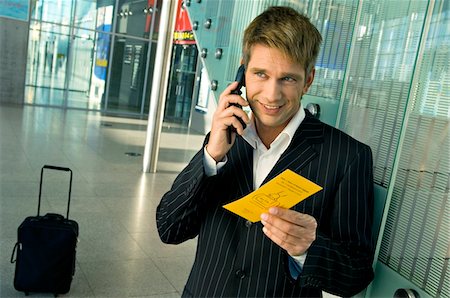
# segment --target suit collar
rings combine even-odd
[[[289,144],[298,128],[306,117],[306,113],[303,107],[302,103],[300,103],[300,107],[299,109],[292,118],[287,125],[283,130],[272,143],[271,147],[279,141],[279,139],[283,134],[289,138]],[[251,122],[247,126],[242,136],[254,149],[258,149],[258,144],[264,146],[261,141],[256,130],[255,122],[255,118],[250,111]]]
[[[323,143],[323,132],[324,124],[317,120],[306,110],[306,116],[297,130],[294,135],[292,142],[281,156],[275,165],[264,180],[262,185],[282,172],[286,169],[290,169],[298,173],[320,154],[315,150],[315,144]],[[240,193],[246,194],[253,190],[253,149],[251,145],[241,137],[237,137],[236,142],[233,148],[234,153],[229,156],[236,160],[230,163],[234,165],[233,173],[236,177]]]
[[[319,154],[314,147],[315,144],[322,143],[324,139],[323,136],[323,123],[316,119],[306,110],[306,116],[294,135],[292,142],[279,159],[264,181],[263,184],[272,179],[286,169],[290,169],[297,173],[301,171],[301,169],[310,163],[315,158],[319,155]]]

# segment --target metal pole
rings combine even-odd
[[[162,3],[159,28],[156,54],[153,73],[152,88],[150,97],[147,133],[143,159],[143,171],[152,173],[156,172],[156,167],[159,148],[159,142],[162,123],[162,115],[166,94],[167,80],[170,64],[172,37],[172,33],[174,29],[174,25],[177,1],[175,0],[164,0]]]
[[[145,103],[147,95],[147,89],[148,83],[147,85],[149,74],[149,70],[148,63],[150,62],[152,47],[154,46],[158,46],[153,44],[153,36],[155,25],[156,14],[158,13],[157,8],[158,1],[156,0],[154,4],[152,9],[150,29],[148,39],[148,43],[147,60],[146,58],[147,63],[147,67],[145,68],[144,81],[143,88],[143,92],[141,100],[141,112],[140,110],[141,115],[143,115],[145,111]]]

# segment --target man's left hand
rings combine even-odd
[[[261,221],[264,226],[263,231],[268,238],[287,251],[290,256],[298,256],[304,254],[308,249],[316,238],[317,223],[314,217],[292,210],[275,207],[271,207],[268,213],[263,213],[261,216]]]

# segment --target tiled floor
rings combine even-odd
[[[14,264],[10,263],[11,252],[16,241],[17,228],[25,217],[36,214],[38,197],[40,170],[44,163],[72,168],[74,176],[70,217],[78,222],[80,227],[76,271],[70,292],[62,296],[73,297],[179,297],[190,270],[195,252],[195,239],[177,246],[166,245],[160,242],[156,229],[155,211],[162,194],[167,191],[176,175],[201,145],[204,136],[165,126],[163,130],[157,174],[142,173],[142,156],[136,157],[126,156],[126,152],[143,153],[146,129],[146,121],[135,119],[102,116],[98,113],[73,110],[66,111],[41,107],[0,105],[0,297],[24,297],[23,293],[17,292],[13,286]],[[49,212],[65,213],[68,177],[64,172],[45,171],[41,214]],[[33,294],[32,297],[52,297],[51,294]]]

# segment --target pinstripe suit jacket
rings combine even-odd
[[[296,281],[289,274],[287,253],[263,234],[261,223],[252,224],[224,209],[222,206],[252,192],[253,148],[238,136],[228,155],[228,162],[217,176],[208,177],[204,174],[203,161],[203,149],[199,151],[176,179],[172,187],[163,197],[157,209],[157,225],[162,242],[175,244],[198,236],[197,252],[191,273],[184,290],[183,296],[204,297],[222,296],[227,297],[262,297],[321,296],[321,290],[343,296],[353,295],[364,289],[373,278],[372,264],[373,256],[373,244],[371,232],[373,206],[372,157],[370,148],[338,130],[315,119],[308,113],[297,131],[290,145],[282,155],[263,183],[267,182],[287,168],[322,186],[323,190],[293,207],[297,211],[314,216],[318,223],[317,237],[309,249],[302,273]]]

